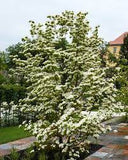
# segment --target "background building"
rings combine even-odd
[[[108,50],[112,53],[113,53],[118,59],[120,50],[122,43],[123,45],[124,38],[127,36],[128,32],[126,32],[124,33],[115,39],[114,41],[110,41],[109,44]]]

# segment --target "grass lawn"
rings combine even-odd
[[[0,144],[6,143],[9,142],[20,139],[30,136],[32,135],[26,131],[25,132],[23,127],[19,128],[18,126],[12,126],[14,127],[10,127],[0,128]]]

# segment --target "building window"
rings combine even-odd
[[[113,47],[113,53],[116,53],[117,49],[117,47]]]

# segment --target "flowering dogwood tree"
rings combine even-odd
[[[19,101],[19,105],[21,108],[22,112],[31,113],[35,115],[35,121],[24,122],[27,129],[31,131],[36,136],[39,149],[49,150],[53,150],[55,149],[59,151],[61,159],[65,158],[70,160],[77,159],[80,155],[80,153],[85,151],[90,142],[90,137],[97,138],[101,132],[105,132],[105,128],[101,122],[112,115],[114,111],[118,106],[115,100],[115,89],[111,79],[106,78],[105,73],[106,68],[102,68],[99,50],[103,40],[98,35],[98,26],[92,32],[92,30],[86,17],[87,13],[80,13],[76,14],[71,11],[66,11],[60,15],[50,16],[48,20],[44,25],[36,24],[30,20],[31,28],[30,32],[32,37],[25,37],[23,40],[23,46],[24,50],[23,53],[26,58],[21,60],[15,56],[13,59],[17,65],[15,72],[16,75],[23,75],[28,84],[28,92],[26,98]],[[98,112],[91,112],[96,109]]]

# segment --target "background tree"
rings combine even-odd
[[[100,49],[101,57],[101,61],[102,59],[101,63],[103,67],[106,67],[107,64],[106,64],[108,57],[107,57],[109,53],[108,48],[109,44],[106,42],[105,42],[101,45]]]
[[[7,67],[6,60],[6,56],[4,52],[0,52],[0,71],[4,71]]]
[[[115,94],[116,89],[114,88],[113,79],[106,78],[106,68],[101,67],[100,47],[102,42],[98,35],[98,27],[96,27],[93,32],[86,17],[87,13],[82,13],[74,14],[74,12],[66,11],[62,15],[48,16],[49,20],[42,27],[41,23],[36,25],[33,21],[30,21],[31,27],[30,34],[31,32],[31,37],[25,37],[23,40],[23,54],[27,58],[23,60],[15,56],[13,59],[16,65],[14,72],[17,75],[23,75],[28,85],[26,98],[20,100],[18,107],[21,107],[21,111],[25,113],[32,113],[35,117],[34,121],[26,121],[25,126],[29,130],[37,137],[37,147],[50,153],[59,154],[60,160],[64,159],[68,159],[72,160],[80,157],[82,152],[86,151],[90,142],[90,137],[97,138],[99,134],[105,131],[105,129],[101,122],[112,115],[114,111],[120,108],[115,99],[116,95]],[[92,111],[93,109],[97,109],[97,113],[93,114]]]
[[[100,54],[101,52],[102,66],[105,67],[109,67],[110,70],[109,74],[113,73],[111,71],[111,70],[115,70],[114,69],[117,65],[118,61],[118,57],[117,59],[116,55],[114,55],[114,54],[110,52],[108,48],[109,48],[109,43],[105,42],[101,45]]]
[[[123,43],[122,47],[121,45],[120,54],[120,63],[124,65],[127,65],[128,67],[128,33],[124,38]]]
[[[7,51],[5,51],[7,56],[7,60],[8,68],[15,68],[15,64],[16,65],[12,59],[12,57],[16,56],[21,59],[24,59],[24,57],[22,53],[23,49],[22,47],[22,43],[18,42],[20,43],[18,43],[14,45],[9,46],[6,50]]]
[[[0,55],[0,125],[3,126],[14,125],[14,119],[12,119],[13,115],[12,111],[12,107],[10,104],[10,102],[14,101],[14,103],[18,103],[17,102],[20,98],[24,98],[25,94],[25,82],[20,78],[15,77],[10,73],[10,69],[15,68],[15,65],[13,61],[12,63],[12,59],[11,57],[13,54],[13,58],[15,56],[19,57],[23,59],[23,58],[20,53],[21,53],[22,49],[21,48],[21,43],[18,43],[18,44],[8,47],[5,52],[1,52]],[[20,117],[20,111],[14,111],[17,118],[15,119],[19,119],[16,121],[19,121]],[[7,102],[6,105],[1,105],[4,103],[2,102]],[[9,118],[10,117],[12,118]],[[16,123],[17,125],[17,122]]]
[[[119,94],[118,99],[120,101],[127,107],[125,107],[127,114],[128,112],[128,35],[126,35],[124,39],[123,44],[121,47],[120,52],[120,57],[118,61],[118,65],[120,68],[120,73],[118,79],[116,81],[116,85],[119,90]]]

